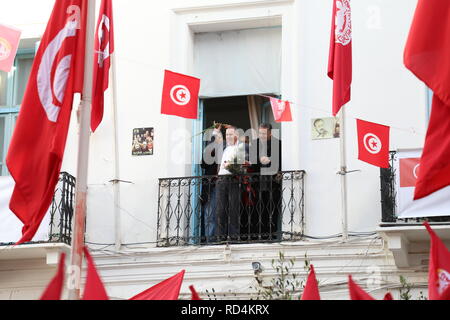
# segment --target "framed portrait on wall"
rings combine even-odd
[[[332,117],[326,118],[320,118],[312,119],[311,124],[311,132],[312,140],[318,140],[327,139],[340,138],[340,123],[338,118]]]
[[[132,156],[138,156],[153,155],[154,151],[154,128],[139,128],[133,129],[132,148]]]

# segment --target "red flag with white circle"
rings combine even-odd
[[[389,145],[390,127],[357,119],[359,159],[360,160],[382,168],[389,168]]]
[[[420,165],[420,158],[406,158],[404,159],[400,159],[400,186],[401,188],[410,187],[415,187],[418,177]]]
[[[165,70],[165,74],[162,98],[161,114],[164,114],[177,116],[190,119],[197,119],[198,115],[198,99],[200,87],[200,79],[167,70]]]
[[[15,58],[20,41],[21,31],[17,29],[3,25],[0,25],[0,71],[10,72],[11,69],[14,63]]]
[[[333,0],[333,6],[331,32],[331,36],[329,54],[328,73],[328,77],[333,80],[332,113],[335,117],[343,106],[350,101],[351,97],[352,71],[352,32],[351,13],[350,0]]]
[[[113,17],[112,0],[102,0],[100,10],[95,37],[94,69],[93,74],[93,93],[91,117],[91,128],[94,133],[103,119],[104,109],[104,92],[108,89],[109,83],[109,72],[111,64],[111,56],[114,51],[114,30]]]
[[[17,244],[25,243],[32,240],[52,202],[62,163],[70,122],[74,93],[81,93],[83,87],[85,46],[87,13],[87,0],[62,0],[56,2],[34,60],[18,118],[6,160],[7,166],[16,184],[10,203],[10,208],[23,224],[22,237]]]
[[[275,121],[278,122],[292,122],[292,116],[291,112],[290,103],[287,101],[280,100],[275,98],[270,98],[270,100],[274,117]]]
[[[428,286],[429,300],[450,300],[450,253],[442,240],[431,227],[427,221],[424,224],[430,236],[431,241],[430,246],[428,277]]]

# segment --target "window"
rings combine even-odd
[[[23,98],[32,66],[34,55],[34,50],[28,50],[21,49],[18,53],[16,57],[13,69],[8,73],[0,71],[0,176],[8,175],[8,171],[6,167],[5,160],[12,135]]]

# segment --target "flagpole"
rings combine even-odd
[[[86,30],[85,63],[84,70],[84,84],[81,102],[79,108],[79,135],[77,169],[77,175],[75,195],[75,211],[73,219],[71,257],[71,267],[74,272],[73,286],[69,286],[69,300],[80,300],[80,295],[81,273],[84,242],[86,211],[87,187],[89,152],[91,112],[92,104],[93,71],[94,55],[95,9],[96,0],[87,0],[88,8]]]
[[[113,111],[114,143],[115,167],[115,177],[113,182],[114,198],[115,233],[115,247],[116,251],[120,251],[121,247],[122,240],[121,236],[120,201],[120,168],[118,142],[118,128],[117,109],[118,111],[117,102],[117,88],[116,65],[116,60],[115,53],[111,54],[112,70],[112,84],[113,88],[112,92],[113,96]]]
[[[341,170],[339,173],[341,176],[341,205],[342,235],[342,239],[344,242],[348,241],[348,223],[347,200],[347,174],[346,151],[345,128],[345,105],[341,108],[340,115],[340,158]]]

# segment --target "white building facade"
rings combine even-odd
[[[368,0],[352,2],[353,57],[352,101],[346,106],[345,131],[347,170],[356,172],[347,175],[347,216],[348,240],[343,240],[340,139],[312,139],[313,119],[331,117],[332,82],[327,76],[332,0],[206,0],[134,1],[114,0],[115,38],[114,73],[105,100],[105,117],[98,130],[91,135],[88,202],[85,240],[92,252],[109,295],[115,299],[127,299],[184,269],[186,273],[180,298],[190,298],[188,286],[193,284],[204,299],[247,299],[255,296],[258,288],[251,262],[260,262],[265,286],[277,275],[270,264],[282,252],[289,258],[297,258],[293,271],[305,277],[304,258],[315,265],[323,299],[348,299],[347,276],[351,273],[357,282],[380,300],[388,290],[398,299],[401,274],[413,285],[414,298],[427,291],[428,236],[419,223],[394,221],[383,225],[380,169],[358,160],[356,118],[391,126],[390,150],[422,148],[426,132],[430,105],[428,89],[403,66],[403,52],[417,0]],[[182,183],[182,180],[164,180],[202,175],[198,165],[202,150],[201,132],[213,122],[231,119],[239,123],[273,122],[282,141],[282,172],[295,172],[295,178],[285,181],[282,232],[296,236],[281,241],[210,245],[192,240],[199,232],[198,199],[194,189],[188,196],[172,191],[164,183]],[[53,4],[53,0],[1,2],[0,23],[16,26],[24,32],[14,73],[2,74],[2,81],[16,81],[14,88],[0,87],[4,96],[11,96],[0,101],[1,175],[7,176],[4,159],[20,103],[13,96],[18,95],[19,71],[25,68],[19,58],[32,59],[35,46],[45,29]],[[63,241],[43,241],[16,247],[0,246],[0,299],[37,299],[56,270],[58,254],[71,248]],[[191,120],[160,114],[164,69],[202,78],[199,120]],[[273,95],[292,102],[293,122],[276,125],[259,95]],[[76,175],[78,133],[75,103],[62,171]],[[153,155],[132,156],[132,131],[138,128],[154,128]],[[165,235],[174,236],[176,229],[166,232],[168,211],[172,222],[178,220],[184,242],[165,242]],[[253,113],[235,97],[260,99]],[[448,230],[444,223],[435,227],[445,240]],[[295,183],[295,196],[289,195],[289,181]],[[291,200],[295,202],[293,211],[289,211]],[[186,206],[194,209],[190,216]]]

